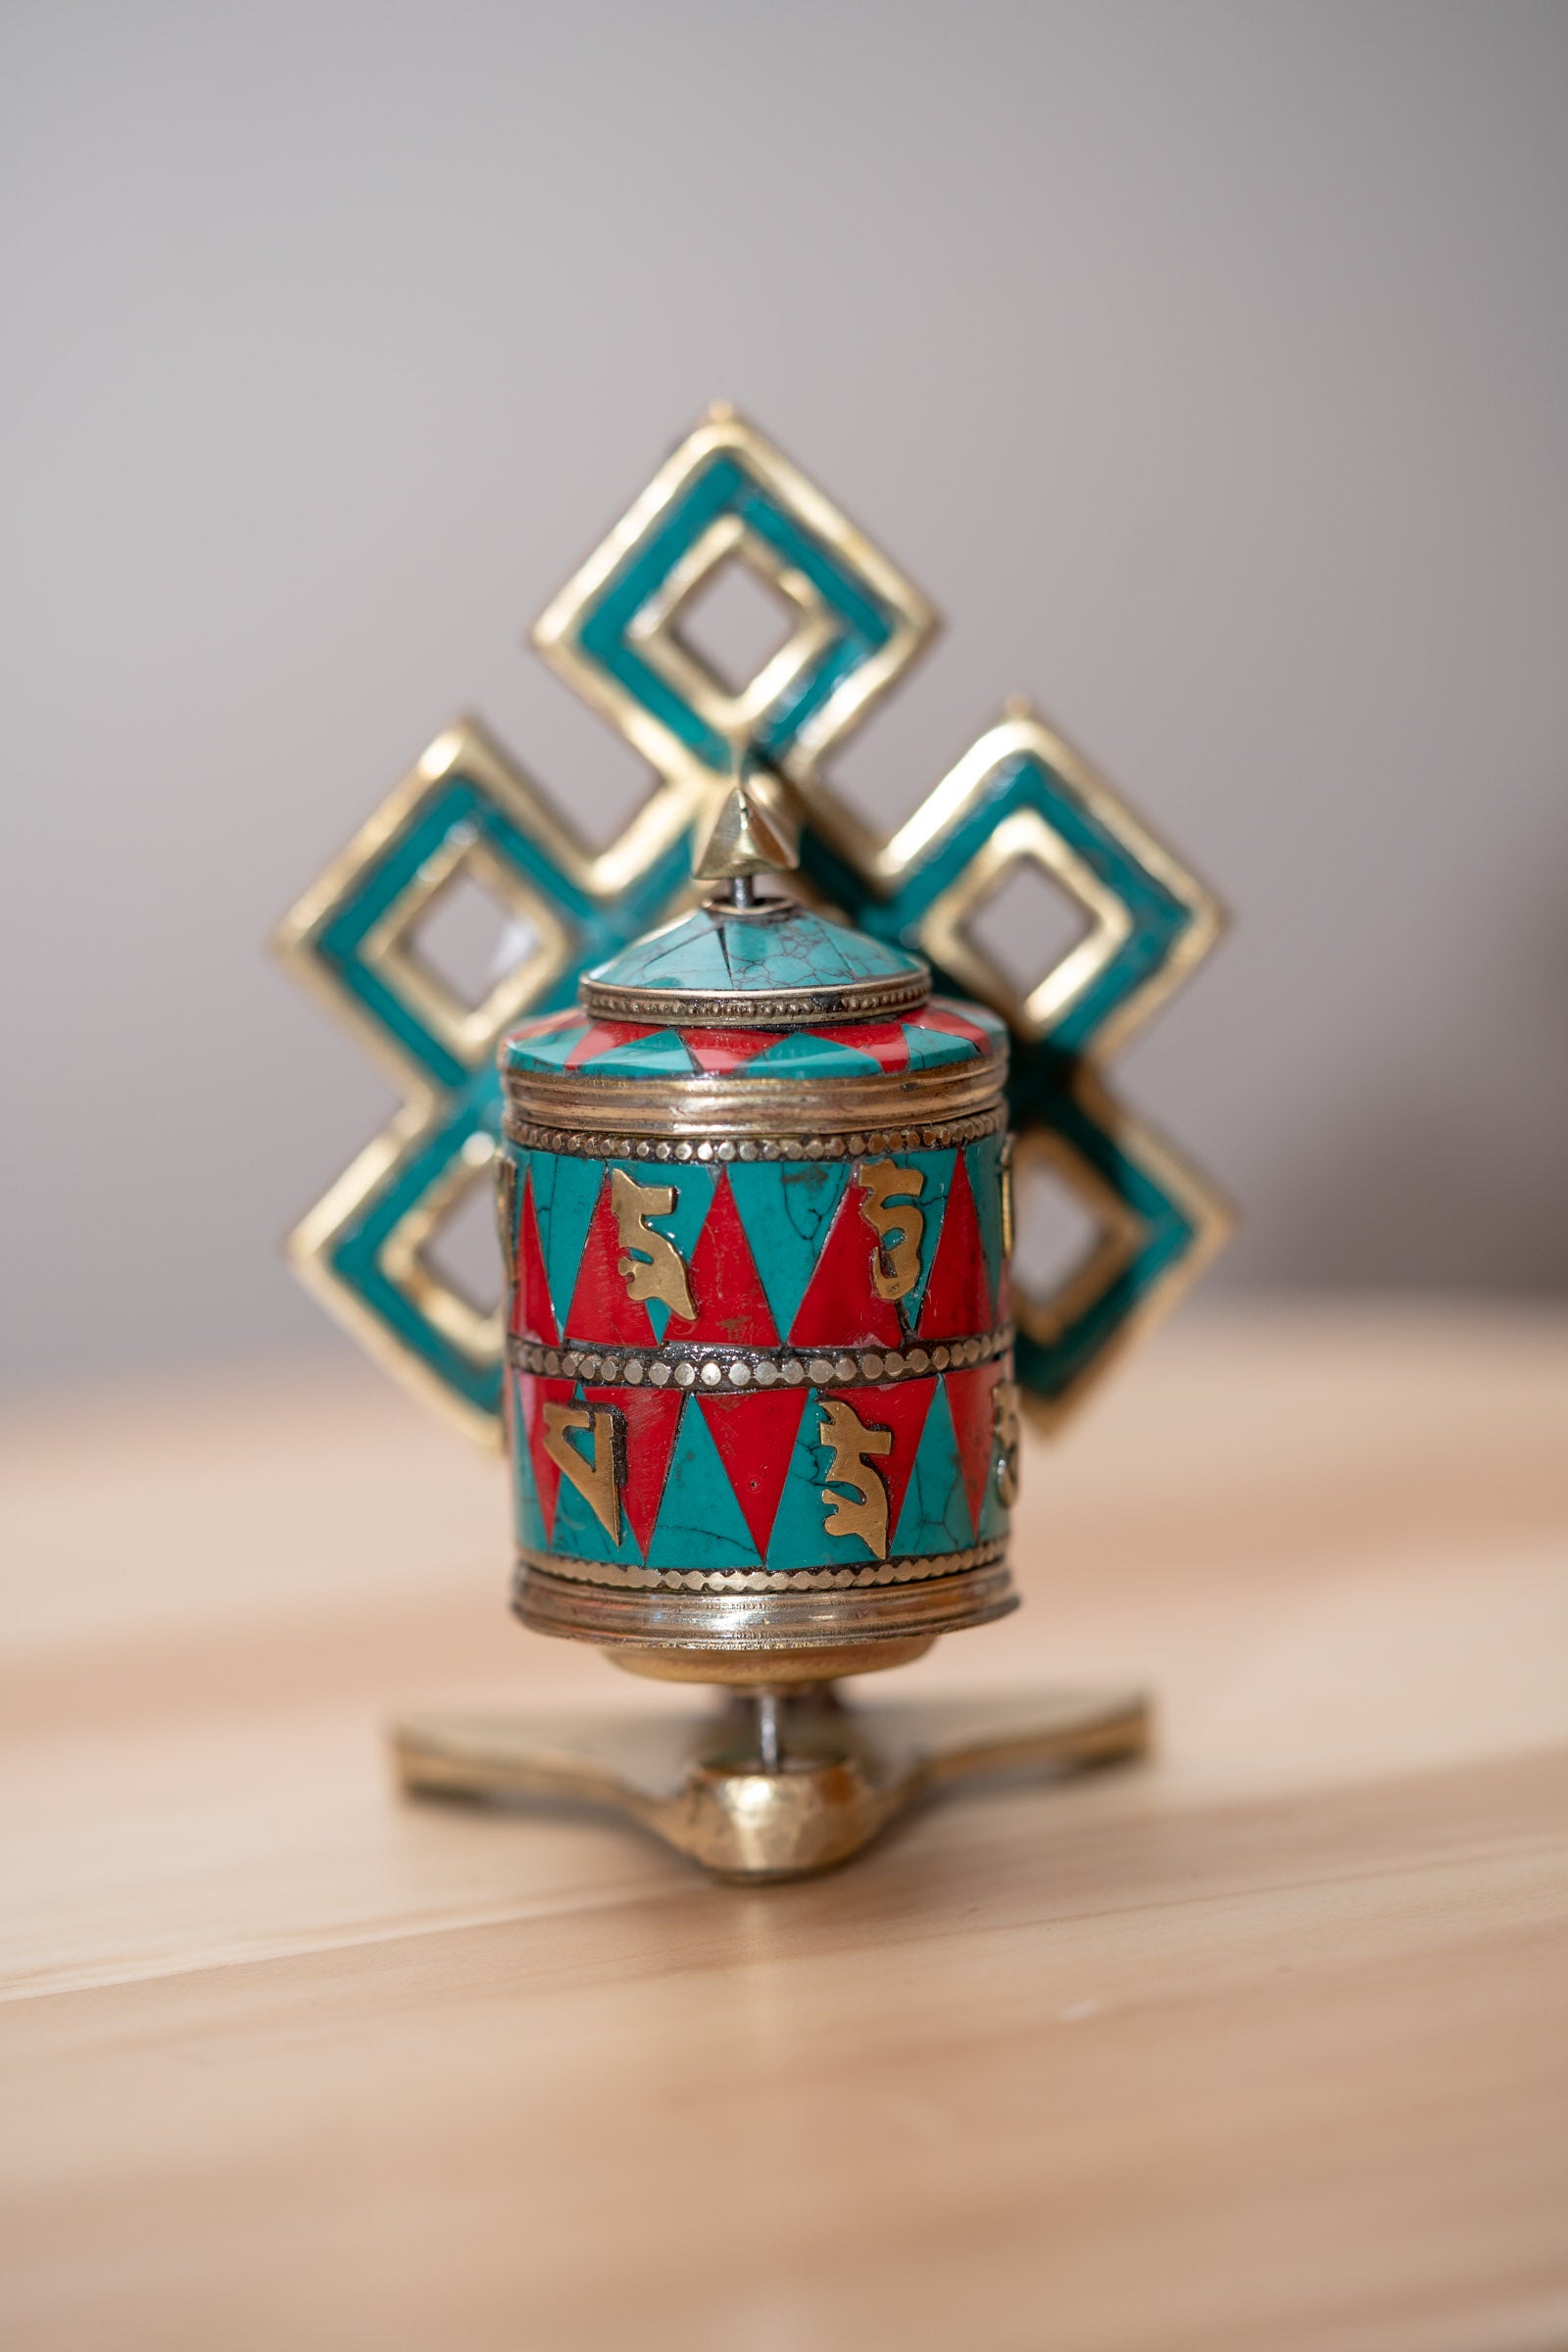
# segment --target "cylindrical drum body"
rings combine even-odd
[[[782,901],[751,908],[710,905],[589,976],[582,1008],[525,1022],[505,1040],[502,1217],[509,1275],[507,1396],[518,1556],[517,1612],[536,1629],[654,1652],[753,1655],[882,1662],[1014,1605],[1004,1556],[1017,1448],[1006,1263],[1005,1030],[980,1007],[932,1000],[918,960]]]

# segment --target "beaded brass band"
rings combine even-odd
[[[707,993],[666,988],[644,990],[605,983],[588,974],[580,984],[579,997],[585,1009],[601,1017],[667,1025],[758,1029],[792,1028],[858,1020],[894,1018],[922,1008],[930,994],[930,973],[922,971],[796,992]]]
[[[519,1576],[526,1570],[614,1589],[701,1592],[764,1594],[780,1592],[846,1591],[926,1581],[962,1574],[1002,1559],[1006,1544],[999,1539],[960,1550],[919,1557],[899,1557],[854,1566],[786,1570],[721,1565],[690,1570],[656,1569],[635,1565],[598,1562],[523,1547],[519,1552]]]
[[[693,1389],[706,1393],[734,1393],[748,1388],[882,1386],[971,1365],[1007,1353],[1014,1341],[1008,1326],[980,1336],[895,1350],[825,1351],[752,1348],[717,1349],[676,1343],[651,1349],[551,1344],[513,1334],[508,1341],[508,1360],[516,1370],[544,1377],[579,1379],[594,1385]]]
[[[956,1147],[974,1142],[1006,1127],[1005,1107],[1000,1103],[981,1115],[938,1124],[810,1135],[766,1133],[729,1134],[673,1131],[667,1120],[662,1132],[629,1133],[611,1127],[564,1129],[539,1123],[514,1110],[507,1113],[505,1137],[521,1148],[574,1157],[639,1159],[669,1163],[835,1159]]]
[[[835,1643],[929,1637],[993,1620],[1017,1607],[1001,1541],[927,1561],[887,1561],[868,1568],[782,1572],[660,1572],[566,1561],[554,1554],[520,1553],[514,1601],[514,1614],[536,1631],[639,1646],[696,1646],[774,1651]]]

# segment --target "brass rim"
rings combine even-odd
[[[670,1026],[686,1025],[791,1030],[822,1023],[892,1017],[921,1008],[931,994],[930,973],[925,971],[785,992],[709,993],[665,989],[640,990],[583,978],[579,994],[584,1007],[595,1015]]]
[[[512,1333],[507,1340],[507,1360],[515,1370],[547,1378],[581,1379],[595,1385],[667,1388],[729,1396],[777,1387],[879,1388],[1004,1357],[1014,1345],[1011,1325],[988,1333],[915,1344],[900,1350],[860,1348],[850,1351],[778,1348],[708,1348],[679,1342],[649,1349],[579,1340],[565,1346]]]
[[[762,1597],[789,1592],[828,1593],[923,1582],[997,1564],[1004,1558],[1005,1539],[995,1538],[963,1550],[920,1557],[904,1555],[852,1567],[820,1566],[791,1570],[718,1565],[707,1568],[654,1569],[639,1565],[595,1561],[518,1546],[518,1578],[535,1571],[567,1582],[623,1591],[745,1593]]]
[[[522,1150],[535,1150],[558,1155],[646,1160],[671,1164],[819,1160],[956,1147],[974,1142],[1005,1128],[1006,1111],[1000,1100],[983,1113],[969,1118],[909,1127],[813,1135],[751,1134],[744,1137],[684,1135],[672,1141],[670,1126],[656,1134],[560,1128],[532,1122],[514,1111],[508,1114],[503,1127],[508,1141]]]
[[[573,1581],[524,1559],[519,1565],[513,1607],[532,1631],[610,1643],[729,1650],[836,1646],[852,1642],[940,1634],[997,1619],[1018,1605],[1006,1560],[1000,1557],[978,1566],[914,1582],[846,1590],[711,1592],[643,1591]],[[762,1580],[775,1589],[787,1580],[775,1575]]]
[[[713,1077],[624,1079],[513,1070],[505,1072],[506,1091],[515,1117],[529,1124],[605,1134],[686,1139],[789,1137],[804,1116],[816,1137],[863,1135],[862,1150],[872,1144],[871,1130],[885,1130],[893,1097],[904,1123],[911,1127],[942,1123],[997,1107],[1005,1074],[1004,1056],[989,1054],[978,1060],[887,1076],[808,1080]]]

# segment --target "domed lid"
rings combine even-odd
[[[641,939],[583,977],[580,1000],[589,1013],[621,1021],[794,1030],[831,1022],[892,1018],[922,1006],[930,994],[930,970],[921,958],[785,899],[740,904],[716,899]]]
[[[702,1080],[710,1096],[718,1081],[733,1094],[782,1081],[796,1087],[831,1083],[812,1102],[811,1115],[825,1133],[837,1127],[829,1096],[833,1088],[894,1077],[920,1099],[906,1094],[906,1103],[917,1117],[935,1115],[919,1091],[945,1079],[973,1079],[994,1098],[1006,1071],[1007,1036],[1004,1024],[985,1007],[934,998],[901,1018],[823,1024],[820,1028],[746,1027],[706,1022],[677,1027],[600,1017],[582,1008],[568,1008],[523,1020],[501,1041],[500,1064],[514,1099],[520,1089],[540,1105],[553,1088],[573,1083],[571,1119],[585,1118],[588,1095],[614,1095],[621,1084],[656,1082],[673,1106],[669,1081]],[[861,1101],[851,1125],[885,1122],[889,1108],[873,1114]]]

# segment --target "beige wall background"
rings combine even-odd
[[[1248,1221],[1213,1283],[1556,1288],[1567,1279],[1568,803],[1568,11],[1559,5],[191,5],[8,4],[0,28],[5,508],[5,1375],[15,1381],[230,1350],[342,1346],[278,1266],[275,1238],[383,1120],[392,1099],[356,1052],[262,959],[269,925],[455,711],[476,709],[598,836],[617,826],[645,785],[637,762],[519,648],[524,627],[714,394],[734,398],[864,523],[948,613],[949,630],[914,681],[836,765],[838,786],[891,826],[1015,690],[1027,692],[1097,759],[1238,910],[1233,939],[1119,1067],[1120,1083],[1225,1182]]]

